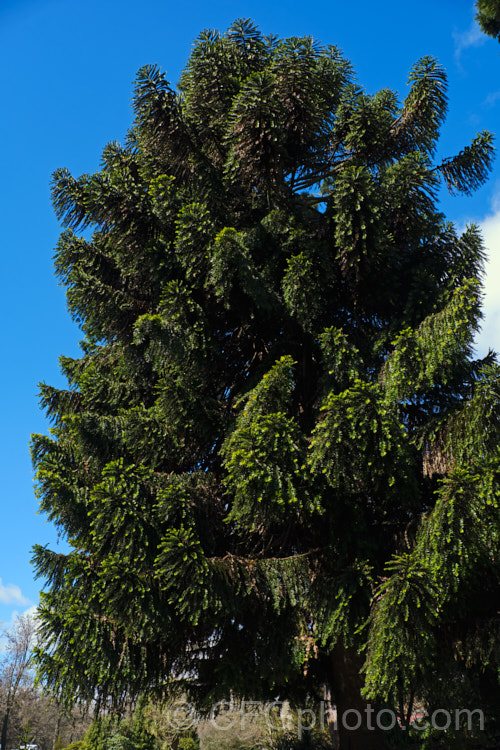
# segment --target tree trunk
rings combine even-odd
[[[61,721],[61,714],[59,710],[58,710],[57,714],[57,718],[54,733],[52,746],[52,750],[57,750],[60,731]]]
[[[6,750],[7,740],[7,733],[9,720],[10,710],[10,706],[8,706],[4,715],[1,732],[0,739],[0,750]]]
[[[335,718],[336,714],[336,709],[332,699],[331,688],[329,684],[325,684],[323,687],[323,699],[326,724],[331,741],[333,750],[338,750],[339,746],[339,740],[336,722]]]
[[[331,657],[332,670],[331,683],[334,701],[337,709],[337,733],[339,750],[386,750],[387,733],[378,727],[376,719],[377,714],[375,705],[367,703],[361,695],[361,690],[363,686],[363,679],[360,672],[364,660],[353,647],[348,647],[338,644],[333,650]]]

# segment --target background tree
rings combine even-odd
[[[18,747],[23,744],[36,744],[40,750],[53,750],[83,736],[90,723],[89,711],[80,710],[73,706],[68,710],[64,710],[50,695],[44,694],[36,683],[31,658],[37,635],[37,621],[34,615],[27,613],[15,619],[13,627],[5,630],[2,635],[4,648],[0,654],[0,716],[2,731],[1,735],[3,747],[9,748]]]
[[[24,744],[35,744],[39,750],[59,750],[71,743],[81,740],[92,722],[92,713],[91,706],[73,706],[67,709],[63,708],[49,695],[43,693],[39,686],[35,684],[35,675],[31,674],[31,678],[25,686],[18,691],[11,714],[8,746],[18,748]]]
[[[477,10],[476,19],[484,32],[485,33],[500,41],[500,2],[497,0],[476,0],[476,8]]]
[[[36,632],[36,621],[33,615],[25,614],[16,618],[12,628],[3,632],[3,636],[6,642],[6,647],[0,662],[0,690],[1,722],[0,749],[6,750],[9,733],[9,724],[19,691],[28,683],[31,653],[35,644]]]
[[[75,179],[64,168],[54,174],[53,204],[64,227],[54,262],[73,316],[85,331],[81,359],[60,358],[69,389],[41,386],[42,405],[55,423],[50,436],[34,436],[33,451],[42,508],[66,535],[73,549],[68,555],[37,547],[34,566],[47,583],[40,610],[42,645],[38,665],[48,685],[63,695],[114,700],[163,688],[173,678],[207,701],[229,689],[254,698],[281,694],[297,698],[330,686],[339,710],[366,708],[364,693],[410,714],[413,696],[432,702],[441,669],[460,687],[465,675],[498,665],[498,531],[498,372],[493,356],[474,362],[471,343],[479,325],[483,248],[476,227],[459,234],[436,206],[439,185],[468,194],[484,182],[492,159],[492,136],[482,132],[454,158],[433,162],[446,107],[446,75],[435,59],[423,57],[412,69],[404,102],[387,88],[369,97],[355,82],[351,68],[338,49],[306,39],[265,37],[248,21],[237,21],[226,33],[202,32],[175,92],[156,67],[147,66],[138,73],[134,99],[135,121],[125,145],[107,145],[100,172]],[[384,737],[363,727],[357,732],[339,732],[342,748],[383,748]]]

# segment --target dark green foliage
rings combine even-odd
[[[476,0],[476,7],[477,11],[476,18],[483,32],[500,41],[500,4],[498,0]]]
[[[446,108],[446,75],[435,59],[424,58],[411,69],[408,95],[402,103],[388,89],[370,97],[355,85],[351,68],[338,50],[306,39],[266,39],[250,22],[238,21],[227,33],[205,32],[198,38],[176,93],[157,68],[147,66],[138,73],[134,100],[135,120],[126,145],[106,147],[101,172],[74,179],[63,169],[53,176],[54,205],[65,228],[56,252],[56,272],[67,289],[69,310],[85,332],[81,359],[61,358],[67,391],[42,385],[42,405],[55,423],[51,435],[32,438],[41,507],[68,537],[73,550],[68,556],[37,547],[34,565],[47,584],[40,611],[44,644],[37,657],[44,680],[65,695],[114,699],[158,689],[174,678],[207,699],[231,689],[246,696],[302,695],[336,679],[330,670],[333,649],[366,647],[366,692],[399,707],[412,698],[436,700],[436,665],[463,677],[480,665],[491,675],[499,666],[498,649],[488,636],[498,624],[498,420],[498,369],[492,356],[475,363],[471,345],[480,320],[481,237],[473,226],[459,236],[435,206],[440,179],[453,191],[470,192],[484,182],[492,160],[491,135],[481,134],[457,156],[436,164],[433,159]],[[343,677],[360,691],[364,683],[356,671]],[[74,233],[92,228],[90,240]],[[478,580],[488,597],[478,597]]]

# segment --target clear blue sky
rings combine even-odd
[[[1,446],[0,621],[9,622],[14,612],[21,612],[37,601],[39,584],[34,581],[29,560],[33,543],[57,545],[57,532],[37,513],[28,447],[30,433],[48,429],[37,404],[37,382],[63,385],[58,369],[58,355],[77,355],[79,334],[65,310],[64,291],[57,286],[52,269],[52,255],[60,231],[50,206],[49,177],[57,167],[67,166],[74,175],[98,169],[101,150],[108,141],[122,139],[131,122],[130,100],[135,72],[145,63],[158,63],[175,84],[196,35],[205,27],[224,29],[237,17],[251,17],[267,33],[282,35],[311,35],[325,43],[338,44],[354,64],[360,82],[370,93],[387,86],[404,94],[408,69],[421,55],[435,55],[445,64],[449,77],[450,113],[441,139],[441,156],[452,155],[468,143],[479,129],[500,130],[500,44],[482,35],[473,24],[473,4],[468,0],[421,0],[417,3],[331,0],[298,3],[288,0],[224,2],[145,0],[0,0],[1,157],[1,324],[1,376],[2,412]],[[500,349],[494,318],[499,312],[495,294],[500,280],[500,218],[500,158],[489,183],[469,199],[443,197],[443,211],[461,226],[472,219],[482,224],[492,257],[488,281],[488,314],[486,329],[492,345]]]

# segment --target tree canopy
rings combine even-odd
[[[476,18],[483,32],[500,41],[500,4],[499,0],[476,0]]]
[[[41,404],[54,423],[50,436],[34,435],[32,447],[41,507],[71,543],[69,555],[36,547],[35,568],[46,584],[39,613],[44,643],[37,660],[45,682],[62,694],[113,699],[159,690],[174,678],[206,701],[231,691],[249,696],[303,695],[328,684],[339,709],[363,707],[367,698],[409,713],[414,697],[445,708],[460,695],[477,696],[488,674],[495,684],[499,653],[498,369],[493,355],[475,361],[472,343],[479,326],[484,251],[476,226],[459,233],[438,209],[439,186],[468,195],[485,181],[493,158],[492,135],[483,131],[456,156],[436,162],[437,141],[447,111],[446,73],[436,60],[426,56],[413,65],[404,101],[388,88],[368,96],[339,49],[304,38],[265,37],[250,21],[238,20],[224,33],[205,31],[198,38],[175,90],[155,65],[140,69],[135,86],[133,124],[125,144],[111,143],[103,150],[101,171],[75,178],[64,168],[53,174],[53,202],[63,230],[55,256],[56,273],[67,290],[68,309],[84,331],[81,358],[60,358],[68,389],[41,384]],[[345,747],[381,747],[382,739],[361,735]]]

